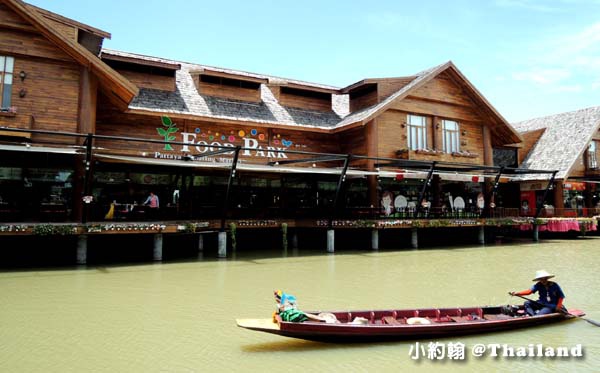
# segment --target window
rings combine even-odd
[[[10,57],[0,56],[0,89],[1,109],[8,109],[11,105],[11,96],[12,90],[13,72],[14,58]]]
[[[597,169],[598,167],[597,159],[596,154],[596,142],[592,140],[589,145],[587,153],[588,159],[588,169]]]
[[[425,149],[427,145],[427,141],[426,118],[422,116],[408,115],[408,127],[407,125],[408,133],[408,145],[410,150]]]
[[[459,142],[459,126],[456,121],[446,120],[442,120],[443,134],[443,151],[446,153],[452,153],[460,151]]]

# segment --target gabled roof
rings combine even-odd
[[[559,179],[567,179],[577,160],[583,153],[594,135],[600,126],[600,107],[591,107],[586,109],[527,120],[512,124],[516,129],[523,133],[542,129],[546,129],[525,159],[520,167],[530,169],[553,170],[560,170],[555,177]]]
[[[407,96],[413,91],[421,87],[433,79],[440,74],[447,71],[452,73],[456,81],[462,85],[468,95],[476,102],[480,104],[480,111],[486,115],[492,121],[486,121],[486,125],[490,125],[490,130],[498,136],[504,138],[506,144],[522,142],[522,139],[518,132],[510,125],[456,67],[450,60],[448,62],[423,71],[415,75],[413,80],[379,103],[355,112],[345,117],[336,127],[343,127],[351,124],[358,123],[364,124],[380,114],[387,109],[395,102],[401,100]],[[356,87],[359,82],[346,88]]]
[[[121,107],[126,107],[138,93],[137,87],[103,62],[84,47],[78,43],[67,38],[59,32],[33,7],[29,6],[20,0],[2,0],[8,7],[28,22],[32,24],[41,34],[81,65],[89,68],[91,72],[98,77],[101,90],[106,93],[108,97],[117,103]]]
[[[111,38],[111,34],[107,32],[91,26],[63,16],[38,7],[31,4],[24,3],[26,6],[33,9],[45,17],[56,21],[70,25],[100,37],[109,39]]]

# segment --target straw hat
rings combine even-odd
[[[531,281],[538,281],[541,279],[545,278],[547,279],[555,277],[555,276],[551,274],[544,270],[538,270],[537,272],[536,270],[535,278]]]

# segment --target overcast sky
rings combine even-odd
[[[108,48],[178,60],[303,80],[342,87],[365,78],[405,76],[451,60],[505,118],[511,122],[600,105],[600,0],[596,0],[388,1],[336,1],[318,0],[286,1],[102,0],[29,0],[30,3],[109,32],[113,37],[103,45]]]

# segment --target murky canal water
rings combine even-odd
[[[444,343],[461,342],[467,346],[466,361],[413,361],[408,354],[414,342],[344,345],[307,342],[244,330],[235,326],[235,318],[269,317],[274,309],[272,289],[281,288],[297,296],[302,309],[354,309],[505,304],[511,300],[506,291],[529,287],[535,270],[543,268],[555,273],[567,296],[566,305],[587,310],[589,318],[600,321],[600,292],[597,284],[600,265],[600,237],[507,245],[431,249],[414,251],[346,252],[330,255],[321,252],[289,251],[285,257],[279,252],[237,253],[228,260],[206,259],[192,262],[127,266],[93,267],[85,269],[30,271],[3,271],[0,275],[0,372],[134,371],[204,372],[221,371],[414,371],[489,371],[593,372],[600,366],[600,328],[578,320],[524,330],[439,340]],[[512,359],[474,358],[467,349],[479,343],[504,343],[514,346],[542,343],[548,346],[584,346],[584,359]]]

